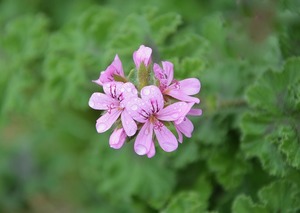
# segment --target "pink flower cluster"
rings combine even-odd
[[[167,152],[171,152],[177,149],[178,145],[178,141],[182,143],[184,134],[187,137],[191,137],[194,127],[192,123],[186,115],[197,116],[202,114],[201,109],[192,109],[193,105],[200,102],[198,98],[191,96],[197,94],[200,90],[200,81],[195,78],[190,78],[178,81],[173,78],[174,72],[172,63],[168,61],[163,61],[161,66],[154,62],[152,75],[153,75],[157,85],[149,85],[143,86],[139,92],[136,86],[127,80],[124,74],[123,67],[118,55],[116,55],[113,62],[106,68],[94,82],[103,87],[104,93],[97,92],[93,93],[89,100],[89,106],[94,109],[105,111],[96,123],[96,128],[98,133],[102,133],[109,130],[114,124],[115,128],[110,137],[109,142],[110,146],[115,149],[121,148],[128,137],[135,137],[134,148],[135,152],[139,155],[146,155],[150,158],[155,155],[155,146],[154,142],[157,141],[160,147]],[[141,44],[139,49],[133,53],[133,59],[138,73],[146,70],[151,71],[152,60],[151,59],[152,49]],[[173,125],[178,135],[178,140],[175,136],[168,128],[168,126]]]

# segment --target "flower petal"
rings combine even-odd
[[[183,141],[183,136],[179,129],[178,129],[176,124],[174,123],[175,128],[178,135],[178,140],[181,144]]]
[[[110,107],[117,106],[120,104],[118,102],[109,96],[105,94],[96,92],[97,93],[93,93],[89,100],[89,106],[94,109],[99,110],[106,110]]]
[[[151,148],[153,131],[153,124],[149,123],[151,122],[146,122],[143,126],[138,134],[136,139],[135,141],[134,148],[135,152],[139,155],[143,155],[148,154]]]
[[[131,99],[138,97],[138,93],[136,88],[135,87],[131,82],[126,82],[128,83],[124,83],[121,88],[120,91],[121,92],[124,99],[122,100],[122,104],[126,106],[127,103],[131,101],[133,100]]]
[[[165,93],[165,94],[170,96],[176,99],[183,101],[198,103],[200,103],[200,100],[198,98],[194,97],[192,97],[182,92],[181,90],[177,89],[172,89],[168,88]]]
[[[201,116],[202,114],[202,109],[191,109],[188,113],[188,115],[195,116]]]
[[[190,138],[192,135],[193,129],[194,131],[194,126],[192,122],[186,117],[180,124],[175,125],[177,129],[187,137]]]
[[[155,76],[159,81],[160,83],[160,87],[164,88],[165,87],[171,84],[171,83],[173,79],[173,65],[172,63],[167,61],[163,61],[162,63],[163,69],[157,64],[156,63],[153,65],[153,69]]]
[[[178,145],[178,143],[175,136],[174,135],[165,125],[160,122],[160,124],[158,127],[154,128],[154,131],[159,144],[162,149],[167,152],[171,152],[177,149]]]
[[[133,59],[137,69],[139,69],[141,63],[145,63],[144,64],[147,68],[151,62],[151,59],[152,49],[143,45],[141,45],[138,50],[133,53]]]
[[[155,146],[153,140],[152,140],[149,152],[147,153],[147,157],[150,158],[151,158],[155,155],[156,151],[155,150]]]
[[[132,118],[128,113],[126,109],[121,113],[121,117],[122,125],[125,131],[128,136],[132,136],[136,133],[137,129],[137,125],[136,124]]]
[[[163,85],[167,85],[167,83],[164,73],[162,69],[158,64],[154,63],[153,67],[153,71],[156,79],[159,80],[160,84]]]
[[[163,108],[164,104],[164,101],[163,96],[159,88],[155,86],[145,86],[141,91],[141,97],[151,108],[152,113],[155,113],[159,111]]]
[[[131,117],[135,120],[141,123],[145,123],[148,119],[152,112],[150,106],[144,101],[140,98],[133,98],[131,101],[126,104],[125,108]]]
[[[98,119],[96,124],[96,128],[98,133],[102,133],[108,130],[118,118],[120,115],[122,111],[117,109],[113,109],[109,112],[107,112]]]
[[[184,93],[188,95],[194,95],[198,93],[199,93],[201,86],[200,81],[198,79],[194,78],[187,78],[189,79],[185,79],[178,82],[180,86],[180,90]]]
[[[100,75],[98,79],[93,81],[94,82],[102,86],[104,83],[113,82],[114,80],[114,75],[124,76],[123,67],[122,69],[122,64],[118,56],[119,55],[116,55],[113,62],[106,68],[106,70],[101,72]]]
[[[122,128],[118,129],[115,129],[111,135],[109,139],[109,143],[111,148],[118,149],[122,147],[126,139],[126,135],[124,129]]]
[[[115,70],[114,74],[121,76],[125,77],[124,76],[124,72],[122,67],[122,63],[117,54],[116,55],[113,62],[112,63],[113,67],[114,65]]]
[[[188,107],[186,107],[184,112],[182,114],[178,119],[174,121],[175,124],[179,124],[185,119],[188,112],[190,111],[194,104],[193,102],[189,102],[191,103],[187,103]]]
[[[108,82],[103,84],[103,89],[105,93],[106,94],[111,97],[115,99],[116,100],[120,101],[123,100],[122,93],[121,89],[124,83],[122,82]]]
[[[173,104],[172,104],[159,111],[156,116],[157,119],[165,121],[174,121],[180,119],[181,117],[185,117],[186,113],[187,114],[189,106],[187,103],[183,102],[178,102]]]
[[[174,71],[173,70],[173,63],[172,63],[168,61],[162,61],[162,64],[164,72],[166,76],[167,81],[167,85],[170,85],[173,80]]]

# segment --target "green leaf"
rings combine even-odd
[[[245,113],[241,123],[241,127],[243,135],[243,139],[242,148],[248,158],[253,157],[258,157],[262,164],[263,168],[267,170],[270,174],[284,176],[291,167],[299,168],[300,162],[299,156],[300,148],[298,145],[300,141],[299,137],[300,131],[298,122],[300,115],[298,108],[298,103],[299,97],[296,93],[300,87],[299,83],[300,75],[299,69],[300,65],[300,59],[294,58],[287,61],[282,71],[278,72],[270,71],[265,72],[257,81],[254,85],[250,87],[247,93],[247,99],[251,109]]]
[[[247,113],[244,116],[241,122],[241,127],[244,135],[242,140],[241,149],[244,151],[247,158],[258,157],[262,164],[263,168],[273,175],[284,175],[286,172],[287,166],[284,158],[281,154],[277,149],[276,145],[270,141],[268,141],[266,136],[266,132],[270,131],[274,131],[274,126],[273,128],[272,123],[261,120],[265,117],[260,115]]]
[[[95,137],[94,146],[86,154],[87,161],[83,162],[88,162],[87,169],[85,172],[85,176],[93,182],[101,194],[106,197],[115,202],[121,203],[119,202],[129,203],[133,202],[133,198],[136,197],[144,204],[150,205],[153,209],[159,209],[164,205],[171,195],[175,182],[175,171],[168,168],[166,159],[164,155],[156,154],[155,158],[148,159],[144,156],[137,156],[133,151],[133,147],[129,142],[120,150],[114,150],[108,147],[108,143],[107,134],[102,137],[103,141],[99,141],[99,136]]]
[[[163,48],[160,49],[162,49],[162,53],[166,59],[169,58],[177,57],[181,59],[189,56],[192,57],[196,57],[199,59],[204,58],[206,52],[209,45],[208,44],[207,40],[200,36],[194,33],[190,33],[190,34],[187,38],[184,34],[180,34],[174,38],[174,41],[172,41],[173,45],[167,46]]]
[[[206,206],[203,202],[202,204],[199,194],[196,192],[190,191],[186,191],[188,192],[182,192],[176,195],[172,198],[170,202],[167,206],[162,212],[163,213],[190,213],[203,212],[206,210]]]
[[[148,17],[149,19],[151,29],[153,37],[153,39],[157,45],[161,45],[165,42],[168,37],[176,32],[178,27],[182,24],[182,19],[180,15],[175,13],[167,13],[161,15],[155,14],[154,13],[152,17]]]
[[[177,151],[176,155],[173,156],[172,165],[176,168],[178,169],[183,168],[187,165],[196,161],[200,158],[200,157],[196,141],[191,138],[184,138],[183,143],[184,144],[180,144],[179,148]]]
[[[283,125],[277,128],[277,130],[273,132],[269,135],[267,137],[268,140],[276,144],[281,152],[286,156],[288,164],[298,169],[300,168],[300,156],[299,141],[299,137],[297,134],[296,123],[294,127],[289,125]]]
[[[281,181],[276,181],[265,187],[259,191],[258,195],[260,199],[267,207],[270,212],[297,212],[300,208],[300,191],[299,186],[293,183],[288,181],[280,180]]]
[[[91,42],[94,40],[100,42],[106,40],[109,35],[113,32],[115,24],[115,21],[117,17],[117,13],[115,10],[104,7],[98,7],[94,6],[92,7],[91,7],[82,14],[79,19],[76,23],[78,26],[81,32],[89,36],[85,39],[87,39]]]
[[[49,19],[42,15],[26,15],[13,19],[7,23],[0,38],[0,50],[1,54],[0,61],[0,89],[5,92],[1,98],[1,109],[2,113],[17,111],[22,113],[27,112],[31,105],[28,100],[36,99],[36,96],[39,91],[40,86],[43,81],[41,73],[41,69],[45,53],[44,51],[47,47]]]
[[[220,48],[221,47],[225,44],[225,34],[226,36],[224,25],[224,19],[221,14],[217,13],[207,17],[203,22],[202,31],[202,32],[205,38],[206,38],[213,43],[218,47]]]
[[[232,212],[235,213],[252,213],[256,212],[263,213],[267,213],[269,212],[265,206],[263,205],[253,203],[252,199],[249,197],[245,195],[239,195],[234,201],[232,208]]]
[[[248,163],[244,160],[243,156],[240,155],[233,150],[229,148],[224,148],[217,147],[219,148],[215,150],[217,151],[212,152],[210,156],[208,156],[208,160],[207,162],[210,170],[216,174],[216,177],[219,183],[227,190],[234,188],[235,188],[240,185],[243,179],[245,174],[249,171],[249,167]]]

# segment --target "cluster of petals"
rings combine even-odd
[[[121,61],[117,54],[113,62],[106,68],[94,82],[103,88],[103,93],[99,92],[93,93],[89,100],[89,106],[94,109],[104,111],[96,123],[96,129],[98,133],[102,133],[110,129],[114,126],[115,128],[112,133],[109,140],[110,147],[117,149],[122,147],[128,137],[135,138],[134,147],[135,152],[139,155],[146,155],[150,158],[154,156],[156,152],[155,147],[156,140],[163,151],[170,152],[176,150],[178,146],[178,142],[182,143],[184,135],[191,138],[194,127],[192,123],[187,117],[189,115],[194,116],[198,116],[202,114],[201,109],[192,109],[193,105],[200,102],[198,98],[191,96],[200,92],[200,81],[195,78],[190,78],[178,81],[172,77],[174,76],[173,63],[166,61],[162,61],[162,67],[154,62],[153,69],[154,76],[158,82],[158,86],[154,85],[150,85],[144,86],[139,92],[133,83],[129,82],[121,82],[116,80],[116,75],[126,80]],[[141,65],[148,68],[153,64],[151,59],[152,49],[141,44],[138,50],[133,53],[133,60],[138,72]],[[178,138],[176,138],[172,131],[167,127],[172,124],[177,132]]]

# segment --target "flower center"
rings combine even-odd
[[[154,124],[154,126],[157,120],[154,115],[151,115],[149,118],[150,123]]]
[[[152,108],[152,112],[153,114],[158,112],[159,110],[158,104],[157,100],[150,100],[150,101]]]

